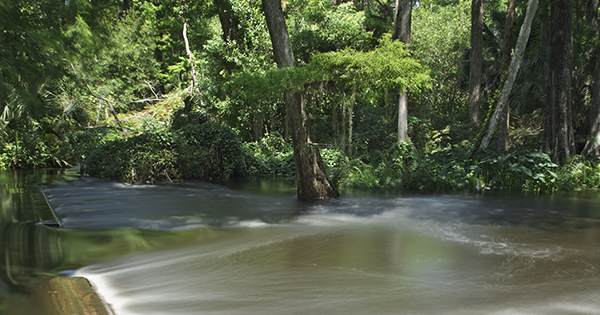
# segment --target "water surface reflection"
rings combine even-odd
[[[44,314],[22,305],[36,305],[15,292],[29,292],[39,274],[72,272],[90,278],[118,314],[439,314],[600,314],[600,199],[597,193],[580,193],[546,196],[494,194],[478,195],[347,195],[339,199],[319,201],[298,201],[289,186],[277,182],[276,189],[260,190],[273,184],[255,182],[228,186],[192,181],[177,185],[137,186],[55,174],[45,179],[38,178],[29,180],[40,184],[63,226],[59,230],[38,224],[41,207],[34,186],[0,176],[0,192],[2,199],[1,231],[4,260],[0,290],[6,314]]]
[[[94,212],[94,227],[109,226],[116,208],[129,210],[117,215],[120,222],[164,229],[206,227],[214,231],[214,238],[196,240],[178,248],[151,252],[101,263],[80,269],[77,274],[91,278],[120,314],[333,314],[533,314],[598,313],[600,296],[598,202],[596,194],[576,194],[535,197],[520,195],[352,196],[322,201],[299,201],[291,194],[264,196],[212,184],[191,182],[181,187],[167,187],[168,194],[160,192],[165,188],[119,187],[108,188],[93,182],[94,191],[107,190],[129,191],[118,204],[109,202]],[[57,206],[57,213],[66,217],[65,226],[88,228],[90,224],[77,216],[83,208],[73,208],[71,202]],[[63,199],[58,189],[50,188],[48,193],[57,201]],[[137,205],[151,205],[148,218]]]

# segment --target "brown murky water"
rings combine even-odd
[[[92,281],[117,314],[519,314],[600,314],[600,195],[596,193],[575,193],[549,196],[497,195],[347,195],[334,201],[299,202],[288,187],[281,185],[260,190],[255,182],[249,190],[237,184],[236,188],[198,182],[161,186],[129,186],[88,179],[79,179],[44,185],[44,192],[63,224],[58,237],[47,242],[62,250],[52,258],[58,263],[27,268],[60,272],[73,272]]]

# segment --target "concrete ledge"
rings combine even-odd
[[[42,277],[38,287],[38,293],[45,306],[48,315],[70,315],[74,314],[81,315],[112,315],[114,314],[108,305],[94,289],[87,279],[82,277]]]
[[[45,225],[50,227],[59,228],[63,226],[60,221],[55,214],[49,203],[45,194],[41,188],[31,188],[31,194],[32,204],[37,217],[40,224]]]

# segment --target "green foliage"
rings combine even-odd
[[[278,134],[268,134],[259,141],[255,142],[248,142],[243,145],[244,149],[245,163],[245,173],[250,176],[290,178],[295,179],[295,164],[293,154],[293,150],[291,144],[287,142]]]
[[[356,10],[354,2],[342,3],[338,5],[332,5],[331,1],[323,0],[314,1],[296,0],[286,4],[286,12],[290,18],[288,19],[289,31],[295,56],[305,63],[309,62],[313,56],[319,53],[334,51],[339,51],[350,48],[359,51],[372,49],[376,43],[371,32],[366,30],[364,12]]]
[[[555,189],[569,190],[592,189],[600,189],[600,162],[597,158],[593,160],[586,159],[582,156],[574,156],[564,165],[559,170],[558,175],[560,180],[558,185],[554,185]]]
[[[158,181],[171,181],[179,179],[226,179],[242,171],[243,161],[241,142],[235,133],[231,129],[218,124],[209,122],[201,125],[189,125],[176,131],[171,132],[162,125],[147,119],[142,134],[126,138],[109,131],[85,131],[77,133],[72,142],[81,158],[82,170],[86,175],[106,178],[133,183],[152,183]]]
[[[486,150],[475,155],[477,162],[473,169],[485,185],[489,187],[498,187],[510,190],[520,190],[543,191],[553,190],[558,179],[557,171],[559,166],[553,162],[547,154],[535,151],[515,150],[504,152]]]
[[[209,179],[225,179],[242,172],[243,168],[243,156],[242,144],[238,136],[232,129],[216,123],[210,122],[199,125],[188,125],[178,130],[175,134],[175,140],[177,144],[176,150],[178,157],[178,169],[184,178]]]
[[[416,170],[418,166],[418,155],[410,141],[405,141],[392,145],[387,151],[375,151],[369,156],[361,159],[345,160],[344,163],[338,163],[342,169],[339,176],[339,185],[344,188],[351,189],[368,189],[391,188],[409,188],[410,174]]]
[[[404,91],[408,90],[417,94],[424,88],[429,87],[430,78],[428,69],[420,64],[416,59],[412,58],[410,52],[406,50],[404,44],[398,41],[393,41],[388,37],[384,37],[376,49],[366,52],[358,52],[352,49],[346,49],[342,51],[321,54],[314,56],[307,68],[309,74],[307,78],[312,78],[313,82],[328,81],[333,81],[347,90],[367,95],[373,91],[383,92],[390,89]],[[298,84],[297,77],[291,77],[295,80],[290,80],[288,87],[292,87],[294,83]]]
[[[470,15],[471,1],[459,1],[454,5],[441,6],[431,2],[421,3],[421,5],[413,9],[412,18],[411,48],[414,52],[414,57],[431,70],[432,85],[430,91],[419,101],[437,113],[436,119],[447,117],[443,125],[460,121],[467,116],[463,109],[466,102],[467,93],[459,83],[463,81],[460,76],[463,62],[462,55],[469,45],[470,27]]]
[[[315,55],[308,65],[291,68],[274,69],[261,73],[253,73],[243,72],[235,75],[226,85],[232,96],[245,104],[259,103],[265,100],[272,102],[281,96],[285,89],[304,90],[306,85],[324,82],[333,82],[336,87],[348,91],[355,92],[364,97],[392,89],[404,90],[408,89],[413,93],[418,93],[429,86],[430,79],[427,68],[410,56],[410,52],[404,48],[403,43],[385,38],[375,50],[366,52],[359,52],[352,49],[346,49],[339,52],[331,52]]]

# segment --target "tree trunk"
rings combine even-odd
[[[200,105],[200,96],[201,96],[198,83],[196,71],[195,67],[194,56],[190,49],[189,42],[187,36],[187,22],[184,21],[183,26],[183,30],[182,34],[184,39],[186,51],[191,66],[192,80],[193,85],[192,90],[194,97],[194,101],[195,105]]]
[[[537,9],[538,0],[529,0],[525,19],[521,27],[515,50],[514,56],[510,64],[507,80],[504,85],[495,111],[492,117],[486,134],[483,138],[479,149],[481,150],[487,148],[497,124],[501,113],[506,105],[520,67],[531,30],[531,27],[534,16]]]
[[[514,23],[516,0],[509,0],[507,7],[507,11],[506,20],[504,28],[503,48],[502,55],[502,67],[501,65],[502,72],[507,71],[509,67],[511,59],[512,43],[512,34]],[[509,117],[510,107],[509,99],[501,114],[499,123],[498,138],[498,148],[505,151],[509,149],[509,132],[510,124]]]
[[[399,40],[404,43],[410,43],[411,29],[412,0],[396,0],[396,7],[394,23],[394,30],[392,35],[392,39]],[[398,113],[398,142],[408,140],[408,115],[407,111],[408,103],[408,99],[407,90],[399,94]]]
[[[554,0],[551,5],[550,57],[549,63],[547,105],[544,144],[544,149],[552,151],[555,158],[562,162],[566,161],[574,152],[574,146],[572,125],[571,118],[571,93],[573,58],[572,27],[572,8],[570,0]]]
[[[589,124],[590,128],[589,135],[591,139],[587,141],[581,153],[588,156],[595,155],[600,155],[600,52],[596,51],[595,65],[593,75],[593,80],[591,104]],[[596,25],[596,34],[600,33],[600,25],[598,25],[597,11],[598,9],[598,0],[591,0],[588,5],[588,12],[587,21],[589,25]]]
[[[594,81],[592,89],[592,94],[590,114],[590,130],[589,134],[593,139],[587,141],[583,150],[582,154],[590,156],[593,155],[600,155],[600,53],[597,53],[595,62],[594,73]]]
[[[233,9],[229,0],[214,0],[213,2],[217,10],[223,33],[223,39],[225,42],[234,41],[240,41],[239,32],[239,21],[236,15],[234,14]]]
[[[302,93],[285,90],[284,96],[288,121],[291,134],[296,167],[298,198],[317,199],[332,198],[340,196],[337,189],[330,184],[320,153],[317,147],[312,144],[309,138],[309,122]],[[283,13],[280,0],[262,0],[262,3],[273,48],[275,60],[279,68],[292,67],[296,65]]]
[[[599,0],[588,0],[588,9],[586,13],[586,20],[589,25],[593,25],[597,23],[598,19]]]
[[[469,86],[469,120],[474,123],[478,124],[481,120],[481,113],[480,111],[483,93],[482,88],[483,47],[483,22],[484,0],[472,0],[471,21],[471,42],[470,63]]]

